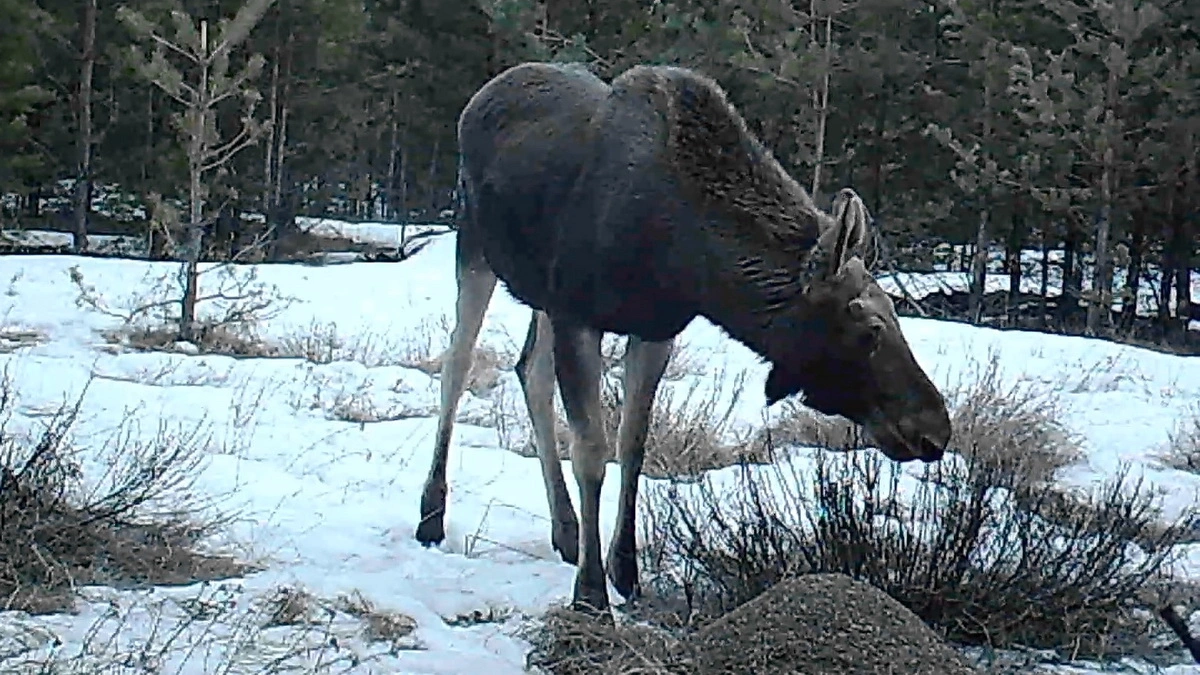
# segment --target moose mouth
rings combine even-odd
[[[866,429],[875,442],[880,451],[893,460],[902,463],[917,460],[927,463],[939,461],[943,458],[949,439],[948,434],[929,434],[917,431],[906,434],[902,432],[900,425],[885,420],[872,420],[871,424],[865,425]]]

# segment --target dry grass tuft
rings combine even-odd
[[[308,325],[278,340],[273,346],[274,355],[283,358],[300,358],[314,364],[323,365],[338,362],[357,362],[369,368],[395,366],[425,368],[425,364],[432,358],[439,333],[448,333],[449,329],[443,317],[435,321],[424,322],[414,330],[393,334],[384,331],[349,334],[343,334],[335,323],[314,320]]]
[[[354,423],[362,425],[433,416],[437,409],[409,405],[403,402],[381,407],[376,404],[370,394],[368,382],[354,390],[338,392],[325,408],[326,419]]]
[[[976,460],[982,465],[1022,475],[1035,484],[1050,485],[1061,469],[1078,461],[1083,455],[1079,437],[1071,432],[1062,421],[1066,415],[1066,407],[1057,389],[1023,378],[1006,385],[1001,374],[998,354],[991,352],[982,368],[976,367],[945,395],[951,412],[953,434],[950,446],[957,452]]]
[[[683,349],[677,349],[671,363],[677,363],[674,382],[665,376],[657,394],[647,436],[643,474],[649,477],[695,480],[706,471],[730,466],[741,462],[764,463],[772,460],[766,446],[747,442],[745,433],[734,427],[734,414],[743,399],[745,375],[730,376],[720,368],[702,380],[697,378],[686,384],[678,381],[695,373],[700,360]],[[623,397],[620,342],[608,336],[602,344],[602,355],[608,368],[602,381],[601,399],[605,416],[605,429],[609,445],[609,461],[615,463]],[[557,406],[557,448],[560,458],[569,459],[570,434],[561,406]],[[528,432],[528,421],[523,399],[512,402],[519,410],[519,419]],[[511,449],[531,457],[536,449],[531,444]],[[505,425],[512,423],[508,411],[498,411],[497,416],[503,416]],[[715,390],[710,386],[714,381],[722,385]]]
[[[861,427],[844,418],[825,416],[790,399],[780,403],[781,413],[772,425],[758,434],[754,442],[764,448],[795,446],[823,448],[834,450],[852,450],[870,447],[870,442]]]
[[[119,347],[141,351],[175,352],[197,354],[214,354],[246,358],[261,358],[279,356],[273,345],[257,337],[249,328],[213,322],[200,322],[196,340],[191,343],[180,342],[177,327],[164,325],[146,326],[131,326],[102,331],[102,335],[108,343]]]
[[[498,350],[488,345],[479,343],[473,352],[472,365],[468,373],[466,390],[479,397],[485,397],[495,389],[504,373],[514,369],[517,356],[509,352]],[[440,376],[445,354],[439,354],[414,362],[410,366],[433,377]]]
[[[0,331],[0,354],[7,354],[12,353],[20,349],[45,343],[48,338],[44,331],[28,328],[2,327]]]
[[[205,446],[202,437],[172,433],[165,428],[150,442],[138,442],[120,432],[103,459],[111,469],[96,488],[84,488],[78,453],[70,442],[70,432],[79,411],[79,403],[56,410],[36,437],[26,442],[0,428],[0,602],[4,608],[39,613],[71,610],[77,586],[98,585],[121,588],[183,584],[241,576],[250,567],[232,559],[199,553],[196,545],[217,526],[216,520],[200,521],[187,511],[189,482]],[[0,413],[6,413],[12,405],[7,381],[0,395]],[[160,507],[167,499],[179,504],[168,511]]]
[[[748,443],[732,428],[733,416],[742,398],[745,378],[740,375],[732,379],[731,390],[723,403],[720,397],[695,380],[681,397],[673,390],[662,388],[656,400],[647,440],[643,473],[650,478],[670,478],[680,480],[697,479],[707,471],[743,463],[768,463],[772,455],[763,447]],[[713,375],[715,381],[725,382],[724,372]],[[614,417],[619,418],[619,407]]]
[[[352,594],[341,596],[335,606],[340,610],[362,621],[364,625],[363,635],[368,642],[384,642],[389,644],[393,650],[410,649],[417,647],[411,638],[417,627],[415,619],[401,613],[381,610],[359,592],[355,590]]]
[[[526,660],[526,668],[539,668],[556,675],[591,675],[597,673],[607,673],[659,675],[682,675],[696,672],[696,663],[686,643],[667,630],[643,623],[633,623],[618,615],[617,622],[599,621],[565,607],[549,610],[541,623],[526,631],[523,636],[533,647]]]
[[[315,623],[314,617],[318,610],[320,602],[317,598],[305,590],[291,587],[284,586],[278,588],[267,602],[267,618],[264,624],[264,628],[290,626],[309,625]]]
[[[1200,404],[1194,403],[1189,406],[1187,413],[1175,423],[1174,427],[1169,434],[1166,446],[1157,453],[1157,458],[1164,466],[1193,473],[1200,474]]]

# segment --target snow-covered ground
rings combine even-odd
[[[0,356],[17,393],[9,430],[35,429],[45,415],[86,390],[74,442],[96,455],[81,468],[90,480],[104,476],[104,446],[118,432],[150,440],[166,426],[211,439],[191,497],[210,500],[238,516],[211,545],[265,567],[234,583],[147,591],[82,588],[78,614],[33,618],[12,612],[0,614],[0,657],[26,644],[25,658],[56,653],[65,658],[89,644],[86,672],[143,672],[141,662],[151,658],[162,672],[209,673],[219,661],[242,663],[234,672],[263,672],[267,662],[292,652],[300,663],[330,665],[333,673],[522,673],[526,646],[515,631],[570,594],[574,568],[560,562],[550,547],[547,508],[537,461],[502,449],[526,442],[516,376],[508,370],[486,396],[465,395],[451,456],[448,537],[441,549],[423,549],[414,539],[420,489],[430,461],[438,387],[436,379],[410,365],[443,349],[454,295],[453,234],[446,234],[401,265],[268,266],[257,269],[259,282],[277,287],[293,301],[259,326],[260,338],[279,341],[335,331],[344,352],[370,345],[370,365],[349,360],[317,365],[301,359],[257,359],[113,350],[99,332],[119,326],[119,320],[77,300],[79,288],[69,280],[73,265],[112,309],[137,305],[174,280],[175,266],[127,260],[41,256],[0,257],[0,326],[44,334],[45,340]],[[1170,516],[1197,501],[1200,477],[1156,466],[1153,457],[1177,419],[1200,398],[1200,359],[1166,355],[1098,340],[988,329],[917,319],[901,319],[916,357],[941,385],[955,383],[994,350],[1008,379],[1027,378],[1058,388],[1069,407],[1066,422],[1085,439],[1087,455],[1063,480],[1089,487],[1129,463],[1163,491]],[[295,650],[296,629],[249,630],[255,612],[281,587],[300,588],[323,600],[359,592],[379,610],[405,614],[418,625],[405,650],[362,640],[361,626],[345,613],[330,613],[324,634],[304,636],[311,648]],[[761,386],[766,370],[754,355],[700,319],[681,338],[702,370],[667,387],[710,387],[715,395],[730,396],[735,374],[750,373],[735,415],[744,427],[761,426],[766,414]],[[500,352],[515,353],[525,333],[529,312],[499,289],[487,316],[481,341]],[[610,470],[601,505],[605,542],[615,516],[616,472]],[[352,404],[387,421],[345,421],[337,409]],[[211,620],[196,621],[197,606],[218,607]],[[1182,570],[1200,575],[1199,548]],[[1170,673],[1200,673],[1200,669],[1180,666]],[[177,637],[169,626],[188,624]]]
[[[449,229],[446,225],[418,223],[403,225],[392,223],[369,222],[353,223],[328,218],[296,217],[297,224],[303,231],[326,237],[343,237],[357,243],[371,244],[383,247],[400,248],[414,236],[422,236],[432,232],[445,232]]]

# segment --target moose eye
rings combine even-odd
[[[882,322],[873,320],[869,322],[863,331],[859,336],[859,346],[864,349],[874,350],[878,345],[882,334],[884,326]]]

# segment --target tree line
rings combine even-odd
[[[356,219],[431,220],[453,205],[457,115],[471,94],[491,76],[523,60],[583,61],[608,78],[639,62],[693,67],[719,80],[761,139],[821,202],[847,184],[862,193],[880,230],[880,258],[907,269],[932,268],[937,244],[966,245],[955,264],[972,274],[963,318],[1110,335],[1139,334],[1157,341],[1187,342],[1200,210],[1200,3],[1176,0],[356,0],[0,0],[0,189],[6,226],[47,226],[76,233],[76,248],[86,248],[86,233],[150,229],[174,208],[190,228],[177,246],[196,258],[202,230],[243,211],[264,215],[274,237],[289,230],[296,214]],[[999,310],[983,294],[985,273],[1000,270],[1011,280]],[[1148,325],[1128,311],[1111,311],[1148,292],[1155,301]],[[1029,314],[1021,283],[1041,280],[1041,299]],[[1063,290],[1053,310],[1045,304],[1049,286]],[[43,208],[52,193],[70,208]]]

